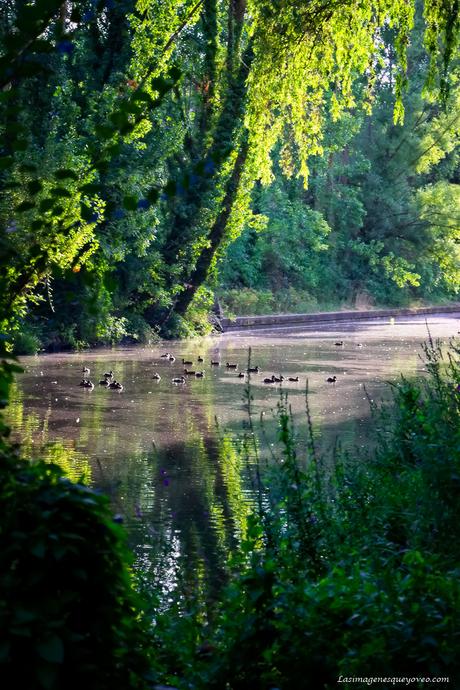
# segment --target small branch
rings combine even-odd
[[[203,0],[199,0],[190,11],[186,17],[181,24],[171,36],[163,48],[162,53],[165,54],[169,49],[176,39],[187,25],[190,20],[203,3]]]

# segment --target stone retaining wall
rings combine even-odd
[[[350,321],[366,319],[376,319],[384,317],[411,316],[434,314],[457,314],[460,318],[460,303],[435,307],[405,308],[400,308],[373,310],[327,312],[300,314],[288,314],[257,316],[242,316],[231,319],[225,318],[221,319],[221,325],[224,332],[239,330],[253,329],[263,327],[289,326],[299,324],[318,323],[342,321]]]

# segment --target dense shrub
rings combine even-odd
[[[15,333],[13,344],[13,349],[16,355],[35,355],[41,349],[41,342],[39,337],[34,333],[25,329],[24,331]]]
[[[148,688],[149,662],[146,628],[139,614],[140,609],[128,568],[129,558],[120,528],[111,517],[107,499],[84,486],[68,481],[57,466],[40,462],[31,464],[19,458],[18,450],[1,439],[0,454],[0,500],[2,507],[0,515],[0,675],[3,687],[54,690],[120,690]]]
[[[230,289],[220,293],[224,310],[227,316],[240,315],[260,315],[276,313],[285,313],[317,311],[322,309],[326,310],[331,308],[331,304],[320,304],[312,294],[305,290],[300,290],[293,287],[272,291],[267,289],[241,288]]]

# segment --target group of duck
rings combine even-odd
[[[205,376],[205,371],[201,370],[189,369],[188,367],[195,365],[193,361],[182,358],[182,365],[184,366],[183,373],[180,377],[176,377],[172,378],[172,383],[178,385],[182,385],[186,383],[188,377],[201,378],[202,380]],[[256,367],[248,368],[246,373],[240,371],[237,375],[238,378],[244,378],[248,372],[260,372],[260,367]],[[161,358],[167,360],[171,363],[176,362],[176,357],[170,353],[167,352],[161,355]],[[226,369],[236,371],[238,368],[238,364],[226,362]],[[221,366],[221,362],[218,360],[210,360],[211,367],[217,367]],[[160,381],[162,376],[156,371],[151,378]],[[197,359],[197,363],[202,364],[205,360],[200,354]]]
[[[172,383],[176,385],[182,385],[186,383],[188,377],[193,377],[199,379],[205,378],[205,371],[200,369],[188,369],[194,365],[194,361],[182,358],[183,375],[171,378]],[[103,373],[103,378],[99,381],[99,385],[121,392],[124,386],[119,382],[115,380],[113,370]],[[299,376],[286,376],[273,374],[263,379],[263,383],[268,385],[277,383],[281,384],[285,381],[292,382],[299,382]],[[90,378],[90,369],[85,366],[81,369],[84,377],[79,386],[91,390],[95,387]],[[259,365],[247,367],[245,371],[240,371],[235,375],[241,379],[245,379],[248,375],[261,373],[261,369]],[[176,357],[170,352],[166,352],[161,355],[161,359],[165,359],[172,364],[176,361]],[[227,371],[236,372],[240,366],[236,363],[226,362],[225,367]],[[210,363],[211,367],[221,367],[221,361],[210,359]],[[325,380],[329,383],[336,383],[337,378],[334,374]],[[156,371],[152,376],[152,380],[160,381],[162,376]],[[200,354],[197,358],[197,364],[203,364],[205,360]],[[334,344],[337,346],[343,346],[343,341],[339,341]]]
[[[184,385],[189,377],[199,378],[203,379],[206,371],[202,370],[189,369],[188,367],[193,366],[193,361],[182,358],[182,364],[184,368],[182,375],[171,379],[172,383],[176,385]],[[277,383],[281,384],[285,381],[294,382],[299,382],[299,376],[286,376],[273,374],[263,379],[263,383],[268,385]],[[255,366],[250,366],[244,371],[240,371],[235,375],[241,379],[245,379],[248,375],[261,373],[261,367],[257,365]],[[166,352],[161,355],[161,358],[173,363],[177,360],[173,354]],[[237,371],[239,366],[237,363],[226,362],[225,367],[227,371]],[[210,360],[211,367],[220,367],[222,363],[218,360]],[[162,379],[159,373],[155,372],[151,378],[159,382]],[[335,383],[337,380],[336,376],[331,376],[326,379],[328,383]],[[197,359],[198,364],[204,363],[204,359],[200,354]]]
[[[193,361],[182,358],[183,372],[183,376],[172,378],[172,383],[178,385],[185,384],[186,381],[186,377],[192,377],[202,379],[205,377],[205,370],[193,370],[186,368],[193,365]],[[167,360],[171,363],[175,362],[176,358],[172,353],[167,352],[161,355],[161,358]],[[155,372],[152,377],[155,381],[160,381],[161,377],[159,373]],[[204,363],[204,359],[200,354],[197,359],[198,364]]]
[[[113,371],[111,370],[103,374],[103,378],[99,382],[99,386],[104,386],[112,390],[116,390],[120,392],[123,390],[123,385],[119,382],[115,380]],[[79,386],[87,389],[94,390],[94,384],[89,377],[90,375],[90,369],[86,366],[82,368],[82,373],[84,377]]]

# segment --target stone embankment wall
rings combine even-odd
[[[460,317],[460,303],[443,306],[433,307],[378,309],[371,310],[328,312],[301,314],[288,314],[257,316],[241,316],[234,319],[222,318],[220,322],[224,332],[250,329],[301,325],[343,321],[367,320],[392,317],[427,315],[432,314],[456,314]]]

